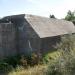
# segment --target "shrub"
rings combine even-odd
[[[24,66],[22,67],[27,67],[28,63],[26,58],[24,58],[26,57],[22,55],[20,61],[20,65]]]
[[[20,59],[22,58],[18,55],[19,56],[13,56],[5,58],[3,61],[7,63],[13,67],[13,68],[18,67],[16,66],[20,64]]]
[[[54,62],[50,63],[46,74],[49,75],[75,75],[75,54],[74,56],[75,52],[74,54],[75,50],[75,41],[73,36],[72,35],[68,36],[67,34],[67,36],[63,38],[60,44],[59,46],[58,44],[58,49],[60,53],[59,59],[57,60],[55,61],[57,62]]]
[[[8,71],[12,70],[12,69],[17,67],[18,66],[23,66],[24,68],[28,68],[28,66],[32,66],[40,64],[40,62],[43,62],[41,60],[42,58],[36,54],[34,53],[30,56],[32,57],[27,57],[23,55],[20,55],[8,57],[2,60],[0,60],[0,71]]]
[[[0,72],[8,72],[12,70],[12,66],[7,63],[3,61],[0,61]]]
[[[38,54],[33,53],[31,57],[31,65],[34,66],[32,65],[37,65],[42,63],[42,55],[40,53]]]

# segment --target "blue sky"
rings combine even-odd
[[[11,15],[20,14],[30,14],[42,16],[49,17],[50,14],[54,14],[57,18],[63,18],[66,14],[68,10],[74,11],[75,9],[75,0],[0,0],[0,17]]]

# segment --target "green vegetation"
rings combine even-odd
[[[49,67],[48,65],[48,69],[46,75],[75,75],[75,43],[74,39],[75,41],[74,36],[70,35],[72,36],[68,36],[64,37],[60,45],[59,46],[59,50],[60,54],[59,58],[55,61],[50,62]]]
[[[55,61],[59,58],[60,54],[61,53],[57,50],[58,51],[54,51],[45,55],[43,58],[43,62],[46,64],[48,64],[50,62]]]
[[[7,75],[44,75],[46,71],[47,67],[47,65],[36,65],[38,66],[30,67],[29,67],[26,69],[22,67],[20,67],[20,66],[8,73],[10,74]]]
[[[39,57],[38,56],[38,55],[34,53],[31,53],[33,54],[29,57],[27,57],[23,55],[19,55],[5,58],[6,59],[0,60],[0,72],[8,72],[18,67],[19,66],[23,67],[24,68],[28,68],[30,66],[34,66],[40,64],[42,64],[43,63],[41,59],[43,58]]]
[[[66,15],[65,20],[71,21],[74,22],[75,20],[75,11],[73,11],[73,12],[69,10],[67,13],[67,17]]]
[[[40,58],[39,59],[37,54],[33,53],[30,58],[28,57],[22,56],[24,55],[20,56],[17,56],[8,58],[1,61],[0,66],[1,71],[2,69],[7,72],[8,72],[8,75],[74,75],[75,73],[75,41],[74,37],[75,35],[67,35],[63,37],[60,44],[57,45],[58,48],[59,49],[51,53],[46,54],[44,57]]]

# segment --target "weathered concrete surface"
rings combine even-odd
[[[50,37],[44,38],[42,38],[41,41],[42,42],[41,47],[41,53],[44,54],[56,49],[57,48],[57,44],[61,42],[61,36],[54,36],[56,37],[52,37],[48,38]]]
[[[18,27],[19,31],[19,45],[20,53],[21,53],[30,54],[28,53],[41,49],[39,48],[40,42],[38,39],[40,39],[36,33],[32,28],[29,23],[28,23],[25,19],[23,23],[20,24],[22,25]],[[37,43],[36,44],[36,42],[37,42]]]
[[[11,56],[16,54],[15,41],[15,28],[14,28],[12,23],[0,23],[0,58],[3,57]]]

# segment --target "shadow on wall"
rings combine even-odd
[[[61,36],[56,36],[52,37],[49,37],[40,39],[42,40],[41,43],[42,41],[41,48],[41,53],[43,54],[47,54],[45,53],[51,52],[57,49],[56,46],[58,44],[61,42]]]

